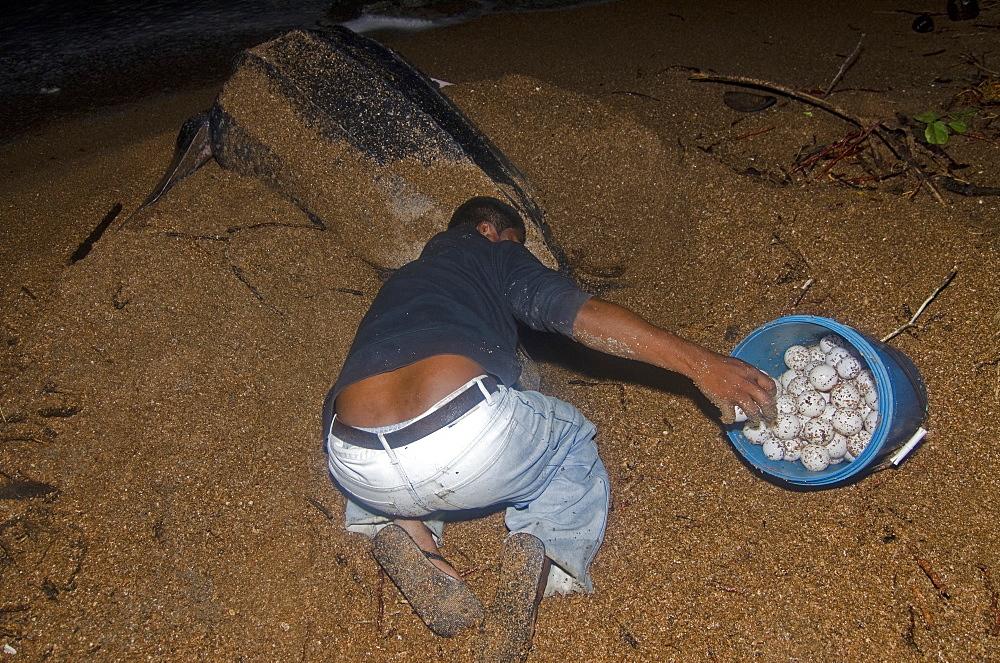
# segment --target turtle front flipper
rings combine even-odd
[[[118,230],[124,228],[138,213],[161,197],[181,180],[197,170],[213,156],[209,112],[202,112],[188,119],[182,126],[177,138],[174,159],[157,186],[133,213],[120,224]]]

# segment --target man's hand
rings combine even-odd
[[[769,376],[739,359],[719,354],[652,325],[627,309],[595,297],[585,303],[574,322],[573,335],[574,339],[590,348],[609,354],[640,361],[685,375],[721,410],[723,423],[733,423],[735,417],[734,406],[739,405],[751,422],[776,418],[775,392],[777,386]]]
[[[695,384],[712,403],[720,409],[722,423],[731,424],[735,421],[734,405],[739,405],[751,423],[756,423],[762,420],[771,421],[777,417],[775,402],[776,384],[770,377],[754,367],[738,359],[728,356],[711,353],[715,357],[705,360],[706,369],[699,375],[690,375]]]

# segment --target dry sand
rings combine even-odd
[[[941,2],[742,3],[634,1],[561,12],[496,16],[434,32],[386,39],[430,75],[456,83],[445,90],[530,178],[549,222],[587,286],[694,340],[724,352],[758,325],[788,313],[824,315],[879,338],[902,325],[955,266],[959,272],[910,330],[891,341],[921,369],[930,395],[929,437],[903,466],[834,490],[795,492],[762,480],[744,465],[722,433],[713,408],[685,381],[553,341],[541,344],[545,390],[573,402],[598,425],[600,450],[611,475],[613,512],[593,570],[597,594],[544,601],[531,660],[822,661],[997,661],[1000,543],[997,526],[1000,353],[997,280],[998,197],[945,194],[941,205],[909,174],[852,188],[818,172],[789,174],[799,153],[840,140],[855,127],[831,114],[782,96],[771,109],[747,115],[723,105],[724,84],[689,82],[690,68],[769,80],[799,90],[823,89],[864,34],[864,51],[828,101],[861,116],[891,120],[946,105],[982,73],[966,56],[995,71],[1000,7],[988,1],[976,22],[951,23]],[[467,660],[475,639],[432,636],[378,570],[366,540],[341,530],[343,499],[328,479],[319,436],[320,405],[380,280],[373,269],[264,184],[207,164],[149,210],[144,228],[108,234],[85,260],[67,267],[70,254],[117,201],[134,210],[166,168],[180,121],[210,104],[218,88],[187,93],[46,130],[0,150],[2,358],[0,366],[0,468],[6,479],[49,483],[59,491],[31,499],[0,501],[0,639],[15,660]],[[451,526],[442,549],[483,598],[492,593],[504,525],[496,516]],[[946,146],[962,177],[982,186],[1000,187],[997,108],[983,107],[971,129],[993,142],[957,137]],[[871,147],[830,170],[842,179],[863,176]],[[913,10],[937,10],[935,33],[912,32]],[[935,173],[947,162],[918,146],[916,157]],[[901,166],[880,147],[884,173]],[[348,233],[355,219],[336,220]]]

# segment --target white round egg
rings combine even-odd
[[[805,367],[809,360],[809,351],[805,346],[799,345],[792,345],[787,348],[783,356],[785,365],[794,370],[801,370]]]
[[[798,370],[789,368],[780,375],[778,379],[778,383],[784,391],[786,390],[788,385],[790,381],[801,374]]]
[[[788,384],[786,388],[786,392],[793,396],[797,396],[807,390],[812,388],[809,378],[804,375],[799,375],[792,379]]]
[[[798,410],[796,402],[796,398],[788,394],[782,394],[776,398],[776,406],[778,414],[795,414]]]
[[[826,399],[817,391],[811,389],[804,391],[795,398],[796,407],[798,413],[807,418],[817,417],[822,414],[828,404]]]
[[[830,366],[834,366],[846,357],[851,356],[848,350],[842,347],[837,347],[827,352],[824,362]]]
[[[830,392],[830,403],[838,408],[857,409],[861,406],[861,397],[855,386],[851,382],[843,381],[835,385]]]
[[[774,438],[765,423],[762,422],[758,425],[753,425],[749,423],[743,427],[742,431],[745,438],[750,442],[754,444],[762,444],[768,439]]]
[[[876,389],[876,383],[870,371],[864,368],[854,379],[854,385],[862,396]]]
[[[835,364],[836,370],[840,378],[847,379],[854,379],[862,372],[862,366],[859,360],[852,356],[846,356]]]
[[[873,409],[878,409],[879,399],[878,395],[877,390],[873,389],[865,393],[863,397],[866,405]]]
[[[827,335],[821,338],[818,345],[824,353],[829,353],[834,348],[842,346],[842,340],[838,337],[834,335]]]
[[[846,437],[840,434],[834,434],[834,435],[830,442],[824,446],[832,459],[842,459],[846,454],[848,450],[847,445],[848,441]]]
[[[803,424],[801,434],[803,438],[810,443],[822,446],[826,445],[835,437],[835,430],[831,422],[825,420],[820,418],[815,418],[807,421]]]
[[[838,409],[834,415],[831,423],[836,431],[848,437],[856,433],[864,428],[865,424],[864,420],[856,410]]]
[[[810,371],[808,379],[813,388],[819,391],[826,392],[831,390],[838,381],[838,377],[836,369],[824,363],[816,366]]]
[[[801,439],[797,438],[783,441],[783,445],[785,449],[783,460],[793,462],[799,460],[801,457],[801,450],[805,444]]]
[[[863,452],[870,442],[871,438],[871,433],[868,431],[863,429],[854,435],[848,436],[847,445],[847,449],[849,454],[856,458]]]
[[[874,410],[863,418],[863,425],[866,430],[873,434],[876,430],[880,422],[880,413],[876,410]]]
[[[825,362],[826,353],[821,348],[819,344],[808,346],[809,354],[809,363],[814,365]]]
[[[819,417],[820,418],[831,422],[837,410],[836,406],[829,402],[826,407]]]
[[[782,441],[772,437],[772,438],[764,442],[762,446],[762,451],[765,457],[771,460],[783,460],[785,453],[785,448]]]
[[[770,426],[771,433],[777,438],[783,440],[787,440],[792,439],[798,436],[801,429],[801,421],[795,414],[784,414],[777,417],[773,425]]]
[[[804,467],[811,471],[821,471],[827,468],[830,464],[830,456],[824,447],[812,444],[805,445],[801,452],[801,461]]]

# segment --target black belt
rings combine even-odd
[[[419,440],[451,424],[486,399],[482,390],[475,382],[441,407],[430,414],[398,430],[382,434],[390,448],[398,448]],[[369,449],[380,450],[384,448],[381,443],[378,434],[356,428],[345,424],[335,419],[331,427],[331,434],[347,444]],[[487,376],[480,380],[488,393],[492,394],[498,392],[498,384],[494,378]]]

